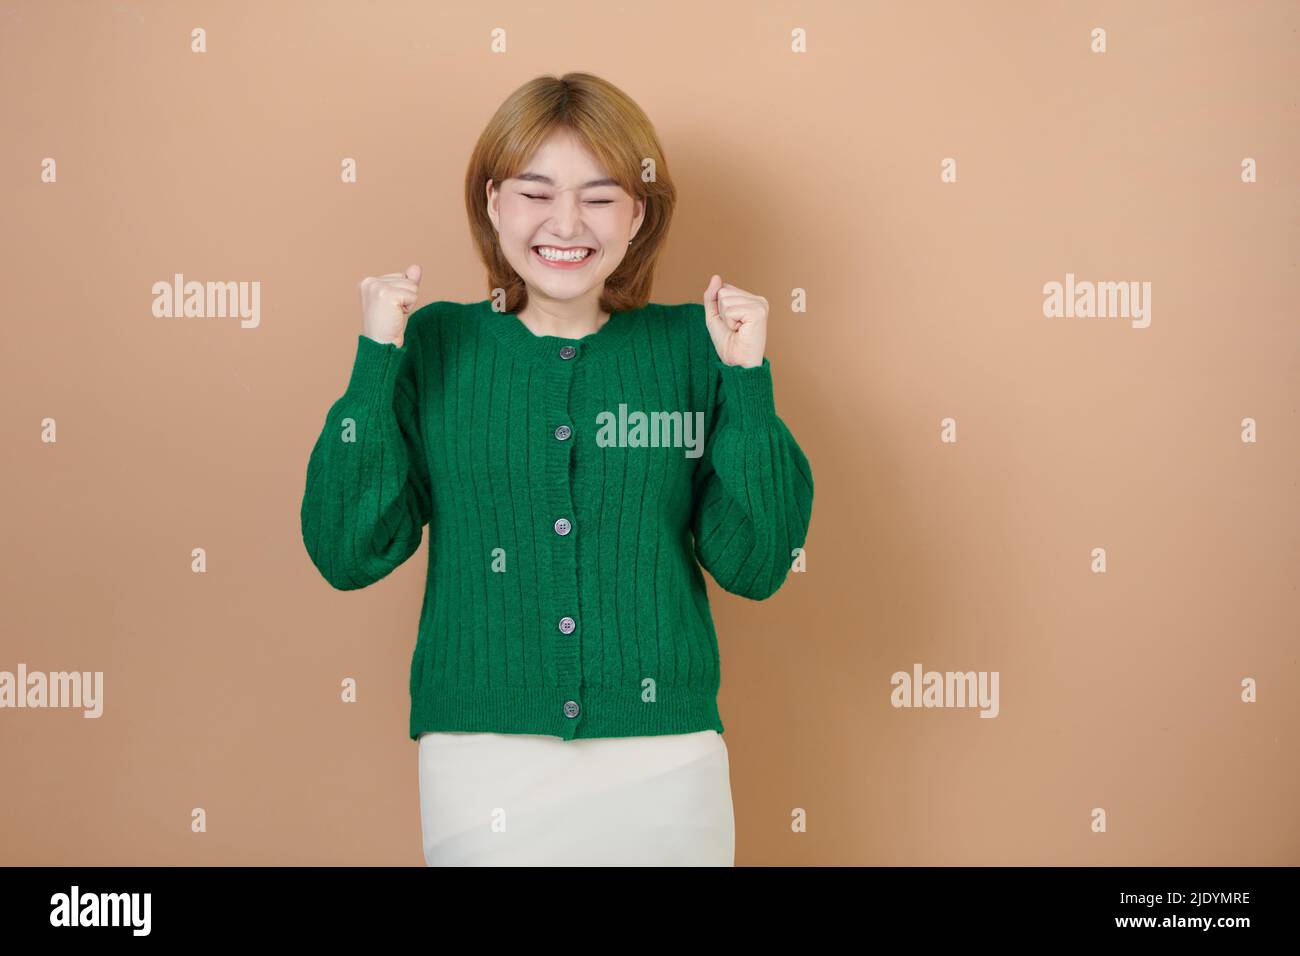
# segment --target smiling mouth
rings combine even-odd
[[[574,267],[584,263],[593,257],[595,250],[590,247],[560,247],[545,245],[530,246],[530,251],[543,262],[549,266],[566,267]],[[546,250],[552,255],[544,255],[542,250]]]

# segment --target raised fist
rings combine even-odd
[[[382,343],[392,343],[399,347],[403,345],[405,329],[409,315],[414,308],[418,297],[418,286],[421,276],[421,266],[412,265],[403,273],[393,273],[375,277],[366,277],[358,284],[363,312],[363,335]]]

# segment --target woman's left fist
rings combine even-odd
[[[721,276],[714,274],[703,296],[706,324],[720,360],[727,365],[753,367],[762,365],[769,305],[766,299],[721,281]]]

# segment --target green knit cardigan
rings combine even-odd
[[[811,466],[774,408],[770,361],[751,368],[723,365],[708,334],[702,303],[653,304],[613,315],[597,332],[578,339],[534,335],[517,317],[482,302],[434,301],[410,314],[402,347],[360,335],[347,389],[330,407],[309,459],[300,516],[306,553],[327,582],[341,591],[362,588],[384,578],[418,549],[428,525],[429,543],[424,599],[410,670],[410,738],[428,730],[547,734],[565,739],[724,731],[717,704],[721,673],[717,641],[701,566],[727,591],[760,601],[780,588],[807,538],[813,494]]]

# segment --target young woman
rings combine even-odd
[[[416,310],[421,268],[362,280],[363,324],[347,389],[330,408],[309,462],[300,519],[308,556],[333,587],[353,590],[380,580],[416,551],[429,527],[429,565],[410,679],[410,738],[417,740],[424,853],[428,865],[734,865],[734,823],[728,762],[716,700],[720,682],[718,647],[701,567],[725,590],[758,600],[780,588],[807,534],[814,486],[807,459],[774,409],[770,363],[764,356],[768,300],[712,276],[699,303],[650,304],[652,275],[667,235],[676,195],[654,128],[637,105],[613,85],[587,73],[531,80],[510,96],[488,124],[471,157],[465,187],[471,233],[488,271],[489,299],[467,304],[439,299]]]

